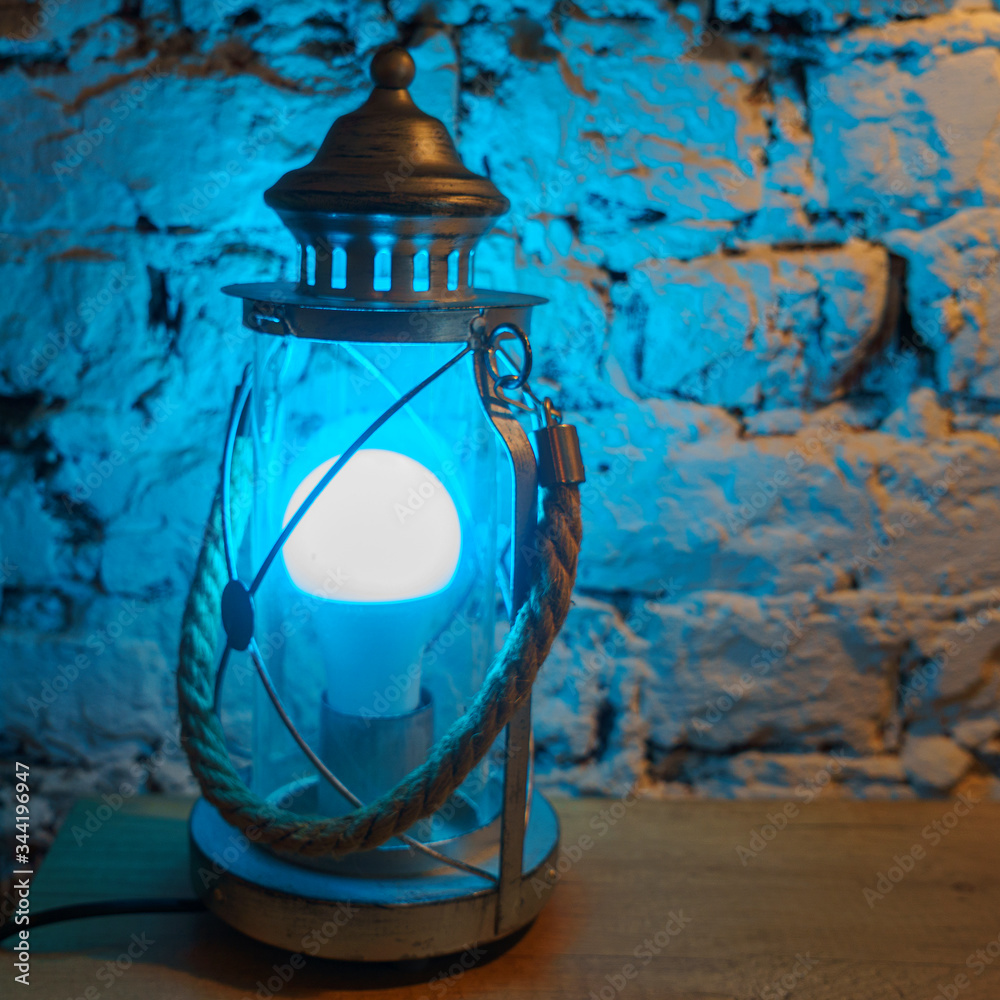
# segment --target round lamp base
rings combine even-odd
[[[200,798],[192,811],[190,826],[192,881],[209,910],[243,933],[265,943],[310,956],[355,961],[398,961],[440,956],[497,940],[523,928],[541,911],[555,882],[550,875],[558,852],[559,828],[555,811],[541,794],[534,792],[525,835],[521,883],[514,912],[503,914],[503,931],[497,931],[498,887],[480,877],[446,866],[418,875],[403,877],[337,874],[300,866],[262,849],[227,824],[211,804]],[[477,864],[496,874],[496,851],[492,860]]]

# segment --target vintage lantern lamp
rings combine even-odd
[[[445,954],[507,935],[532,921],[550,892],[559,836],[555,812],[531,786],[530,685],[568,611],[580,540],[578,484],[584,477],[575,430],[530,389],[530,312],[543,298],[475,288],[472,274],[476,242],[509,204],[492,183],[464,168],[445,127],[416,108],[407,90],[415,65],[404,48],[386,47],[372,61],[373,91],[363,106],[337,120],[311,163],[282,177],[265,195],[299,243],[299,281],[231,286],[224,291],[243,301],[243,323],[255,334],[254,359],[234,400],[221,481],[184,616],[178,686],[183,739],[204,796],[194,807],[190,827],[193,883],[210,910],[255,939],[293,950],[350,960],[398,960]],[[219,717],[224,678],[235,663],[257,674],[249,768],[235,764]],[[497,606],[503,606],[512,624],[499,653],[494,642]]]

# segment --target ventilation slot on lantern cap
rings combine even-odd
[[[389,291],[392,285],[391,277],[392,255],[388,249],[380,249],[374,255],[374,270],[372,286],[375,291]]]
[[[335,247],[332,252],[331,269],[331,289],[342,289],[346,288],[347,280],[347,255],[345,250],[341,247]]]
[[[429,255],[427,250],[422,250],[413,256],[413,281],[412,285],[413,291],[428,291],[430,286],[429,271]]]

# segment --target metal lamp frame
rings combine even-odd
[[[531,753],[531,704],[528,698],[507,725],[497,854],[487,870],[405,834],[400,838],[410,850],[428,856],[438,866],[420,880],[314,871],[248,843],[222,865],[235,834],[208,802],[199,800],[191,819],[192,872],[196,888],[211,911],[255,938],[297,951],[312,933],[332,925],[337,932],[322,936],[317,955],[352,960],[400,960],[443,954],[502,938],[526,925],[537,915],[551,891],[559,838],[558,819],[544,797],[536,791],[527,809]],[[282,703],[253,637],[253,595],[287,537],[312,503],[369,436],[440,375],[471,353],[476,388],[485,414],[501,442],[512,473],[512,514],[510,556],[502,589],[511,621],[526,598],[530,582],[529,554],[537,516],[538,467],[531,441],[513,409],[532,410],[543,425],[552,416],[527,383],[531,365],[529,330],[531,308],[545,300],[515,293],[481,293],[460,303],[391,304],[308,297],[285,283],[232,286],[223,290],[244,300],[244,324],[255,332],[330,341],[405,343],[456,343],[460,348],[450,360],[395,402],[362,433],[321,480],[286,525],[248,587],[239,580],[229,514],[229,483],[233,449],[252,388],[249,369],[234,401],[223,465],[223,535],[230,580],[223,594],[223,621],[227,637],[216,680],[216,707],[218,711],[222,678],[232,649],[247,650],[276,711],[309,761],[353,806],[362,804],[303,739]],[[522,360],[513,359],[501,341],[515,336],[521,344]]]

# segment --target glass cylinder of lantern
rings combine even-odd
[[[276,686],[299,729],[352,792],[367,803],[385,793],[425,758],[433,743],[464,713],[479,687],[494,651],[497,553],[497,437],[479,398],[469,356],[399,410],[359,449],[313,503],[288,538],[256,597],[258,642]],[[268,484],[254,495],[251,522],[253,565],[260,565],[309,492],[359,435],[407,391],[456,355],[456,345],[328,342],[258,334],[254,363],[253,428],[255,478]],[[354,807],[330,785],[311,776],[302,781],[303,755],[259,685],[253,751],[253,785],[263,796],[295,797],[303,810],[333,816]],[[436,842],[496,823],[501,805],[500,771],[488,758],[470,776],[452,802],[425,825]],[[350,316],[331,316],[350,336]],[[409,853],[400,843],[384,850]]]
[[[414,65],[405,50],[389,47],[373,60],[374,90],[364,106],[336,121],[311,164],[287,174],[264,195],[298,242],[298,281],[232,286],[225,291],[243,301],[243,323],[256,334],[251,376],[237,397],[224,466],[223,525],[230,578],[221,600],[228,641],[216,683],[217,710],[226,663],[244,649],[257,671],[248,784],[264,806],[314,819],[339,817],[381,799],[416,769],[464,716],[480,690],[494,655],[498,608],[511,619],[527,595],[538,510],[536,456],[513,408],[529,409],[530,311],[544,299],[474,287],[474,244],[509,205],[491,182],[463,167],[444,125],[416,109],[407,91]],[[234,833],[214,804],[200,800],[191,818],[195,882],[212,911],[261,941],[299,950],[311,939],[320,955],[356,960],[402,959],[442,954],[507,934],[531,921],[548,897],[559,827],[549,803],[531,792],[529,698],[439,808],[383,843],[346,852],[290,851],[285,842],[246,842],[226,861]],[[242,467],[251,482],[248,516],[233,516],[231,491]],[[560,426],[538,443],[540,460],[552,465],[568,427]],[[571,448],[560,455],[562,483],[583,480]]]

